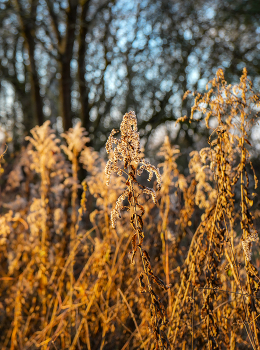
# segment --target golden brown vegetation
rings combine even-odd
[[[158,154],[161,162],[157,168],[145,160],[141,151],[136,117],[133,111],[124,116],[119,131],[113,130],[107,142],[108,162],[87,145],[86,131],[78,124],[63,135],[62,146],[47,122],[32,130],[28,146],[22,150],[7,178],[1,198],[3,208],[0,220],[1,279],[0,292],[0,349],[108,349],[259,349],[260,307],[259,297],[260,279],[255,262],[260,263],[256,248],[258,237],[255,225],[258,213],[252,206],[257,181],[250,158],[249,131],[257,121],[260,104],[259,97],[253,91],[245,69],[238,85],[228,86],[220,69],[204,94],[194,93],[195,101],[190,118],[204,124],[210,130],[209,147],[190,153],[189,173],[186,177],[179,172],[177,162],[180,151],[166,138]],[[87,176],[81,184],[78,175],[81,166],[86,170]],[[146,182],[152,180],[154,174],[157,180],[148,187]]]

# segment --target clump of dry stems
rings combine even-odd
[[[194,103],[190,115],[178,122],[196,122],[209,133],[208,146],[200,150],[195,148],[190,155],[188,176],[184,176],[178,169],[179,156],[182,150],[175,146],[166,138],[158,154],[158,168],[145,160],[140,148],[140,142],[135,112],[125,113],[119,130],[113,130],[107,141],[108,163],[88,145],[87,133],[79,123],[58,139],[48,122],[34,128],[27,144],[13,160],[12,167],[8,163],[8,150],[3,146],[0,153],[2,187],[0,225],[0,346],[2,350],[49,349],[125,350],[130,349],[259,349],[260,305],[259,300],[260,279],[259,274],[260,260],[258,249],[259,211],[256,207],[257,179],[251,159],[252,142],[250,135],[258,120],[260,102],[244,69],[239,84],[229,86],[224,79],[223,70],[219,70],[204,94],[194,93]],[[86,179],[81,184],[79,172],[80,167],[86,170]]]

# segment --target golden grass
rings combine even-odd
[[[257,181],[250,158],[249,132],[258,119],[259,95],[255,95],[245,69],[238,85],[230,86],[226,82],[220,69],[204,94],[195,93],[190,119],[203,124],[210,130],[209,146],[199,151],[195,150],[190,154],[189,173],[186,177],[179,172],[177,162],[180,150],[166,138],[158,154],[158,168],[146,161],[140,149],[137,120],[133,111],[124,115],[119,131],[113,130],[107,142],[108,162],[87,145],[86,131],[78,124],[63,135],[65,142],[57,139],[48,121],[32,130],[28,146],[22,150],[7,178],[1,198],[3,208],[0,220],[1,282],[0,289],[0,346],[2,350],[49,349],[112,349],[259,349],[260,305],[259,300],[260,278],[255,262],[260,263],[256,248],[258,237],[255,225],[258,215],[253,205],[254,192],[257,187]],[[81,166],[86,170],[86,178],[81,184],[78,175]],[[210,127],[212,119],[215,123],[214,130]]]

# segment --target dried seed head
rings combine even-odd
[[[118,162],[122,162],[125,170],[127,168],[129,177],[126,183],[128,187],[118,199],[114,208],[111,213],[111,217],[112,227],[115,227],[116,220],[120,215],[120,211],[123,207],[122,203],[132,192],[129,188],[130,184],[130,180],[137,182],[135,178],[136,174],[140,176],[144,169],[149,173],[148,181],[150,181],[155,173],[157,181],[157,188],[160,189],[161,183],[161,176],[158,168],[157,168],[144,159],[140,149],[140,139],[137,127],[137,119],[135,113],[132,111],[123,115],[123,119],[120,126],[120,138],[115,138],[114,135],[119,131],[113,129],[106,143],[106,152],[112,156],[107,162],[105,169],[105,172],[107,180],[106,184],[109,185],[109,183],[112,172],[122,175],[124,170],[118,166]],[[143,192],[151,195],[154,203],[156,203],[156,195],[154,190],[143,186]],[[140,165],[139,169],[136,168]],[[130,202],[130,197],[128,199]]]
[[[252,242],[255,242],[259,240],[259,238],[257,232],[258,231],[253,231],[246,239],[242,240],[242,246],[244,251],[245,257],[247,261],[251,261],[252,252],[251,250],[252,246]]]
[[[120,218],[120,213],[123,207],[123,202],[128,196],[129,192],[129,188],[127,188],[119,197],[116,202],[116,206],[115,207],[111,212],[111,219],[112,227],[115,228],[115,226],[117,218]]]
[[[135,114],[132,110],[124,115],[120,127],[120,131],[121,137],[118,139],[113,136],[119,132],[117,130],[113,129],[107,141],[106,146],[106,150],[109,155],[113,152],[111,157],[108,161],[105,169],[105,173],[107,177],[107,184],[108,186],[112,171],[113,172],[122,174],[122,172],[117,165],[118,161],[122,161],[125,169],[129,165],[135,165],[135,169],[140,164],[137,174],[140,176],[145,169],[149,174],[148,182],[152,179],[154,173],[155,174],[159,189],[161,184],[161,176],[158,168],[152,165],[142,157],[142,154],[140,150],[140,140],[139,133],[137,127],[137,119]],[[113,145],[115,146],[113,150]]]

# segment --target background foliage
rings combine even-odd
[[[220,66],[225,69],[229,82],[237,82],[245,65],[255,85],[259,87],[259,75],[260,15],[259,2],[255,0],[217,1],[158,1],[148,0],[142,1],[108,0],[53,0],[0,0],[0,77],[1,81],[0,108],[0,121],[4,129],[8,131],[14,143],[19,143],[32,127],[49,119],[53,127],[59,131],[66,130],[79,119],[88,132],[95,149],[99,149],[104,143],[111,129],[119,124],[122,114],[131,109],[135,110],[140,119],[140,131],[144,143],[148,141],[149,149],[154,145],[154,139],[160,144],[161,133],[168,133],[171,138],[187,147],[193,146],[205,131],[194,123],[188,127],[186,123],[180,123],[178,129],[174,127],[175,119],[190,112],[190,104],[181,98],[186,90],[204,90],[207,82]]]

